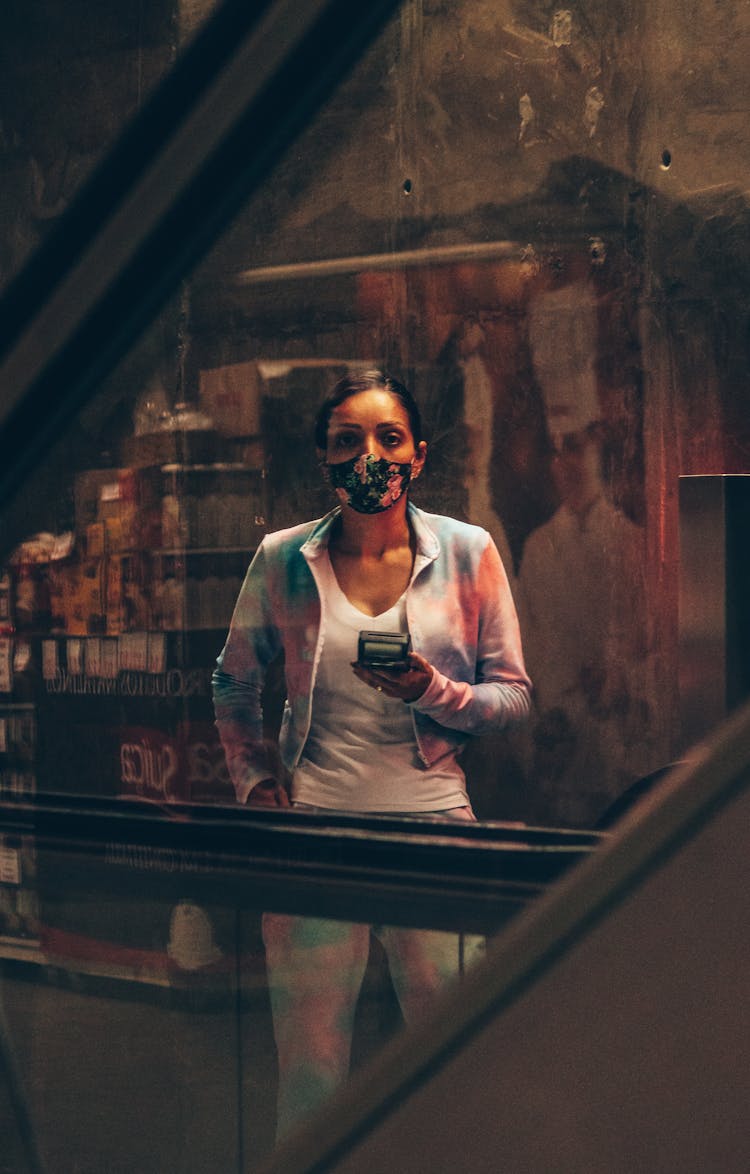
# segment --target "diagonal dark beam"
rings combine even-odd
[[[182,277],[196,264],[349,69],[397,6],[399,0],[371,0],[361,5],[348,0],[225,0],[118,142],[0,302],[0,501],[7,503],[74,414],[161,307]]]

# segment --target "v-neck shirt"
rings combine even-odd
[[[300,762],[294,773],[292,793],[295,801],[331,809],[374,812],[434,812],[468,804],[465,777],[453,751],[428,768],[419,760],[410,707],[369,687],[354,675],[351,665],[357,658],[359,631],[407,632],[406,592],[389,608],[375,617],[361,611],[344,595],[327,552],[318,561],[319,583],[324,620],[322,645],[312,703],[311,725]]]

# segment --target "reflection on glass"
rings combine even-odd
[[[699,22],[701,49],[662,5],[659,30],[681,49],[666,60],[649,21],[627,22],[619,7],[599,2],[592,20],[526,3],[409,0],[375,42],[137,346],[108,378],[4,514],[0,528],[0,801],[11,803],[39,791],[168,803],[294,802],[320,808],[589,825],[634,781],[672,758],[677,672],[677,474],[748,470],[745,198],[732,192],[741,151],[726,151],[720,99],[703,108],[716,48],[711,22]],[[153,895],[154,862],[135,855],[131,899],[104,899],[90,876],[62,886],[60,858],[45,858],[28,836],[0,839],[0,940],[4,1007],[34,1121],[52,1170],[246,1170],[275,1140],[285,1131],[482,953],[482,940],[414,925],[342,920],[218,904],[194,885]],[[213,0],[99,6],[96,23],[81,4],[10,5],[0,97],[0,156],[6,181],[0,225],[0,285],[9,280],[184,42],[212,12]],[[290,550],[275,534],[327,514],[333,500],[313,444],[316,409],[336,380],[381,364],[406,381],[430,425],[425,439],[409,418],[394,450],[374,451],[366,428],[322,437],[333,488],[390,507],[351,526],[329,518],[316,586],[302,556],[284,590],[259,569]],[[417,658],[406,673],[352,666],[358,632],[380,625],[410,635]],[[727,93],[745,92],[744,18],[737,5],[720,27]],[[515,631],[517,607],[538,708],[519,730],[500,729],[498,699],[525,710],[528,687]],[[239,600],[216,691],[226,756],[214,723],[211,675]],[[385,484],[369,484],[366,456],[387,459]],[[320,596],[326,604],[328,644],[318,649]],[[660,137],[673,110],[671,142],[653,141],[657,105]],[[405,425],[393,401],[379,425]]]
[[[54,845],[29,839],[0,842],[0,895],[10,892],[17,900],[0,905],[0,1114],[4,1123],[5,1159],[11,1161],[13,1130],[26,1124],[41,1162],[27,1168],[65,1174],[89,1170],[198,1173],[213,1168],[240,1173],[254,1169],[281,1136],[336,1088],[350,1070],[364,1066],[394,1033],[426,1013],[436,995],[483,955],[484,939],[474,935],[426,928],[409,916],[402,892],[397,914],[384,897],[374,931],[355,917],[362,891],[354,884],[348,903],[353,920],[307,917],[287,912],[260,912],[253,896],[257,881],[224,859],[220,875],[203,864],[194,870],[195,852],[165,851],[129,839],[104,846],[89,843],[86,853],[57,839]],[[300,881],[298,897],[304,903],[306,880]]]
[[[263,935],[278,1062],[277,1139],[282,1137],[326,1100],[348,1076],[356,1011],[370,952],[370,927],[362,924],[267,913],[263,920]],[[385,952],[391,981],[404,1022],[409,1026],[425,1014],[437,995],[482,956],[484,939],[438,931],[377,925],[372,931]]]
[[[525,733],[493,733],[473,741],[462,758],[474,811],[482,818],[591,825],[623,789],[670,759],[675,686],[674,585],[654,569],[673,562],[676,520],[668,510],[670,473],[647,446],[674,419],[689,471],[700,471],[694,396],[681,416],[644,400],[645,379],[658,388],[663,354],[642,329],[641,291],[647,266],[631,246],[638,223],[620,224],[630,190],[633,78],[615,64],[632,52],[636,31],[602,13],[596,33],[562,10],[541,24],[508,8],[460,2],[436,11],[411,3],[387,26],[144,338],[100,390],[3,520],[0,583],[0,733],[1,793],[60,790],[168,801],[233,802],[232,786],[213,723],[209,678],[249,563],[264,534],[325,514],[331,503],[309,444],[316,406],[338,376],[381,363],[407,381],[430,424],[430,459],[412,494],[415,505],[484,526],[501,556],[518,609],[541,710]],[[569,510],[558,457],[562,404],[576,429],[597,426],[600,524],[567,552],[576,591],[560,589],[561,559],[547,540]],[[108,37],[122,20],[118,43],[156,74],[166,17],[154,12],[138,31],[126,15],[108,14]],[[706,388],[706,461],[730,442],[719,435],[729,384],[718,370]],[[174,6],[175,43],[181,45],[212,12],[207,0]],[[718,363],[700,307],[691,306],[691,370],[701,370],[700,347]],[[271,738],[281,718],[284,683],[268,681],[265,712]],[[737,455],[743,449],[741,413],[732,400],[727,414]],[[663,329],[681,334],[685,312],[668,304]],[[20,706],[29,706],[21,755],[16,748]],[[65,170],[62,144],[51,170]],[[20,236],[9,228],[6,253]],[[550,87],[550,70],[567,85]]]
[[[63,10],[49,0],[36,0],[31,4],[4,9],[0,16],[0,32],[5,46],[0,93],[0,166],[3,176],[3,224],[0,233],[0,288],[16,274],[35,247],[59,219],[129,120],[141,109],[149,94],[174,63],[177,53],[213,10],[216,0],[185,0],[151,3],[146,9],[114,4],[100,9],[94,21],[86,4],[67,4]]]
[[[276,802],[294,765],[299,804],[415,813],[469,808],[482,818],[590,825],[635,779],[662,767],[673,755],[678,698],[676,481],[680,473],[747,472],[750,441],[745,389],[747,185],[737,180],[742,151],[724,149],[739,122],[695,80],[709,76],[719,36],[728,93],[743,92],[746,42],[742,9],[685,30],[679,12],[660,8],[659,33],[681,49],[666,62],[652,24],[623,20],[619,7],[600,2],[593,20],[528,4],[412,1],[397,14],[134,350],[106,380],[3,516],[0,534],[0,799],[11,803],[36,791],[233,804],[251,788]],[[254,762],[242,716],[226,760],[214,723],[210,678],[239,596],[239,632],[248,598],[240,589],[264,536],[326,514],[332,501],[311,442],[317,405],[337,379],[382,363],[406,381],[429,420],[429,458],[409,493],[413,506],[483,527],[500,556],[520,619],[538,710],[520,730],[483,732],[455,756],[457,727],[445,723],[446,681],[470,685],[442,646],[416,639],[419,624],[454,633],[465,613],[435,621],[452,603],[448,591],[416,610],[412,643],[438,674],[359,675],[319,662],[317,684],[333,698],[312,729],[283,700],[304,702],[314,634],[295,633],[300,660],[283,667],[276,611],[264,653],[262,761]],[[0,225],[0,284],[10,278],[191,32],[211,13],[211,0],[102,8],[96,23],[77,5],[10,5],[0,103],[0,154],[6,181]],[[74,910],[40,910],[35,845],[7,838],[0,844],[0,933],[6,957],[35,956],[67,973],[70,952],[88,937]],[[147,949],[133,930],[127,973],[153,964],[161,982],[206,978],[239,955],[207,903],[180,892],[162,908]],[[328,736],[346,684],[346,730],[368,760],[375,713],[393,732],[393,743],[377,738],[378,753],[398,760],[418,729],[447,748],[440,762],[434,793],[419,795],[380,761],[377,793],[364,800],[341,791],[352,761]],[[334,555],[328,587],[371,624],[401,598],[413,557],[428,557],[414,525],[415,550],[378,561],[379,597],[361,593],[346,545]],[[289,922],[274,944],[327,933],[376,952],[370,926]],[[274,1047],[269,1009],[264,1016],[263,1128],[272,1136]],[[279,763],[272,753],[284,722],[283,748],[304,731],[304,759]],[[254,990],[263,989],[260,913],[251,935]],[[27,999],[29,1033],[51,1013],[41,996]],[[121,1020],[110,1060],[115,1071],[130,1038]],[[358,728],[355,700],[370,694],[370,730]],[[127,939],[128,915],[102,911]],[[421,436],[402,462],[417,468]],[[493,659],[481,648],[466,673]],[[69,991],[69,1023],[82,1009]],[[387,960],[398,973],[399,945]]]
[[[534,372],[542,394],[550,449],[550,471],[559,503],[552,516],[533,529],[526,538],[518,572],[517,597],[528,635],[528,657],[535,675],[538,718],[532,733],[531,771],[537,783],[540,820],[578,826],[605,809],[624,791],[634,776],[646,774],[653,749],[645,732],[650,718],[646,653],[643,529],[627,515],[631,501],[617,501],[607,479],[607,462],[623,460],[612,406],[603,396],[597,374],[599,327],[595,284],[588,280],[541,292],[530,307],[529,342]]]
[[[14,1098],[8,1102],[7,1066],[0,1061],[0,1114],[11,1138],[13,1125],[26,1125],[26,1141],[12,1170],[69,1174],[84,1170],[160,1174],[165,1170],[196,1172],[214,1167],[229,1171],[246,1169],[241,1157],[245,1144],[254,1164],[272,1143],[274,1061],[265,990],[260,981],[262,958],[257,918],[248,913],[240,929],[238,913],[191,896],[172,902],[166,894],[154,895],[147,889],[160,888],[157,868],[152,861],[146,883],[138,883],[138,868],[132,867],[128,896],[116,898],[99,888],[103,874],[71,856],[65,884],[60,884],[60,854],[39,849],[40,938],[36,953],[4,948],[0,984],[0,1026],[15,1079]],[[20,1161],[31,1141],[40,1159],[36,1166]],[[252,1102],[244,1108],[240,1092],[244,1080]],[[85,894],[88,887],[99,894],[94,902]],[[12,1160],[13,1147],[2,1157]]]

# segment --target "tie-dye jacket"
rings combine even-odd
[[[502,728],[525,717],[530,709],[530,682],[524,667],[518,623],[506,574],[495,545],[486,530],[446,517],[426,513],[409,503],[409,517],[416,539],[415,569],[406,594],[406,613],[413,646],[435,669],[426,693],[410,705],[419,760],[428,766],[462,746],[468,736]],[[273,749],[264,738],[261,696],[267,668],[283,651],[287,693],[279,740],[283,764],[292,772],[299,760],[310,729],[313,694],[326,621],[317,584],[317,561],[326,549],[333,524],[340,511],[335,509],[324,518],[266,536],[251,563],[237,601],[227,640],[212,678],[216,720],[239,801],[244,803],[255,782],[276,774]]]

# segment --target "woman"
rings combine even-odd
[[[473,820],[459,753],[469,736],[501,728],[527,716],[531,685],[525,672],[515,611],[502,562],[486,530],[419,510],[408,501],[408,486],[422,474],[427,450],[416,405],[403,384],[377,371],[342,378],[319,411],[315,433],[319,458],[341,504],[324,518],[265,537],[249,569],[213,679],[217,723],[239,802],[365,812],[428,814]],[[354,1010],[367,959],[370,927],[266,914],[264,931],[280,1067],[279,1131],[316,1105],[346,1075]],[[388,953],[394,985],[407,1022],[458,969],[456,935],[424,931],[385,929],[378,931]],[[287,696],[279,742],[282,757],[264,739],[260,698],[267,666],[284,652]],[[404,668],[375,667],[357,660],[359,630],[409,634],[412,648]],[[321,996],[319,976],[336,979]]]

